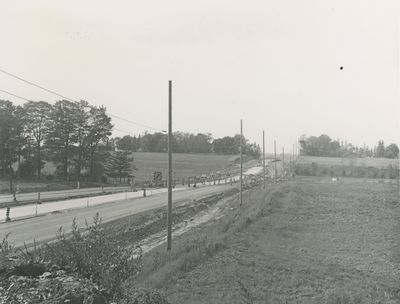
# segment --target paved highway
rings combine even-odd
[[[81,198],[38,204],[33,204],[18,206],[11,206],[9,217],[13,220],[21,218],[31,217],[53,212],[63,211],[69,209],[83,208],[102,204],[135,198],[143,197],[143,191],[116,193],[112,194]],[[152,189],[146,190],[146,196],[162,193],[167,191],[167,189],[163,188],[161,189]],[[0,220],[6,218],[6,209],[0,209]],[[175,188],[173,191],[183,190],[185,188]]]
[[[66,210],[59,213],[52,213],[37,217],[9,222],[4,222],[0,223],[0,239],[6,234],[10,232],[9,239],[10,243],[16,246],[22,246],[24,242],[28,245],[32,244],[34,239],[38,242],[48,241],[54,239],[57,229],[61,226],[65,228],[66,232],[70,231],[71,223],[75,217],[80,228],[85,226],[85,220],[91,221],[98,211],[104,223],[109,221],[137,213],[168,205],[167,204],[167,192],[145,197],[139,198],[131,199],[83,208]],[[173,203],[192,200],[210,194],[214,194],[234,186],[226,185],[218,185],[206,187],[183,189],[185,190],[173,192]]]
[[[86,195],[94,195],[103,193],[103,188],[98,187],[96,188],[90,188],[76,189],[53,191],[44,191],[40,193],[40,200],[53,200],[62,199],[70,197]],[[20,202],[36,202],[38,199],[38,192],[33,192],[29,193],[20,193],[16,195],[17,201]],[[104,187],[104,192],[116,192],[131,191],[130,187]],[[13,202],[13,195],[0,195],[0,205],[6,203]]]

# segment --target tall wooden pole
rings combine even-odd
[[[263,189],[267,188],[266,187],[266,175],[265,158],[265,133],[263,130]]]
[[[285,164],[284,153],[284,146],[282,149],[282,171],[283,169],[282,174],[284,171]]]
[[[240,122],[240,206],[242,206],[243,200],[243,167],[242,150],[242,140],[243,136],[242,123],[242,119]]]
[[[295,144],[293,144],[293,152],[292,150],[293,155],[292,160],[293,158],[293,162],[294,164],[295,156]]]
[[[276,181],[277,177],[277,166],[276,161],[277,163],[276,154],[276,140],[274,140],[274,178]]]
[[[168,117],[169,121],[168,132],[168,202],[167,223],[167,251],[171,250],[172,234],[172,82],[170,79],[169,84],[169,112]]]

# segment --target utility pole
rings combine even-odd
[[[266,187],[266,175],[265,158],[265,133],[263,129],[263,189],[267,188]]]
[[[285,164],[284,155],[284,147],[282,147],[282,176],[284,173]]]
[[[292,172],[291,171],[292,176],[293,176],[295,172],[295,146],[293,143],[292,158],[292,164],[291,162]]]
[[[173,81],[169,80],[169,100],[168,129],[168,201],[167,224],[167,250],[169,251],[171,250],[172,234],[172,82]]]
[[[292,154],[293,152],[293,157],[292,158],[294,164],[295,156],[295,144],[293,144],[293,149]]]
[[[277,177],[277,166],[276,161],[277,163],[276,154],[276,140],[274,140],[274,178],[276,181]]]
[[[240,206],[242,206],[243,200],[243,167],[242,150],[242,139],[243,135],[242,125],[242,120],[240,120]]]

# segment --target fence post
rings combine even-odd
[[[5,221],[7,222],[11,221],[11,219],[9,215],[10,213],[10,208],[11,207],[7,206],[6,213],[6,217]]]

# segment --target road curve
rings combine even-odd
[[[106,222],[137,213],[153,209],[167,205],[167,193],[160,193],[160,194],[144,198],[139,198],[116,202],[84,208],[67,210],[56,214],[51,213],[43,216],[6,223],[0,223],[0,238],[9,233],[9,242],[15,246],[19,247],[25,243],[28,245],[32,244],[34,239],[40,243],[54,239],[56,234],[57,229],[62,225],[67,233],[70,229],[73,219],[76,218],[78,226],[84,227],[86,220],[91,221],[98,211],[103,222]],[[216,193],[234,187],[229,185],[218,185],[210,187],[198,188],[190,188],[186,190],[178,191],[173,194],[173,203],[192,200],[207,195]]]

